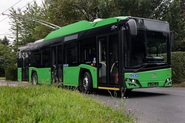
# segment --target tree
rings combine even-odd
[[[21,45],[24,45],[28,43],[33,42],[40,39],[42,36],[42,38],[46,36],[48,33],[48,28],[46,27],[43,28],[45,29],[40,30],[40,26],[41,27],[43,26],[31,20],[33,19],[31,18],[38,19],[42,18],[44,16],[42,8],[38,6],[36,2],[33,3],[35,4],[30,5],[29,3],[28,6],[27,5],[26,10],[22,11],[19,9],[17,10],[13,9],[10,11],[11,15],[12,22],[11,25],[12,25],[11,29],[14,34],[17,35],[16,33],[18,33],[18,42],[13,42],[17,45],[16,43],[18,43],[19,47]]]
[[[60,26],[64,26],[81,20],[85,20],[92,21],[97,18],[105,18],[124,15],[141,17],[148,18],[163,20],[168,21],[170,24],[172,32],[175,34],[175,40],[181,42],[184,38],[185,32],[184,34],[185,7],[184,0],[52,0],[54,1],[49,0],[45,0],[41,6],[39,6],[35,3],[32,5],[28,5],[26,10],[22,12],[20,9],[11,11],[11,14],[19,14],[25,17],[31,17],[46,21]],[[13,21],[12,22],[12,29],[15,35],[18,29],[19,35],[19,45],[26,44],[45,37],[48,33],[53,30],[49,28],[34,22],[19,18],[12,17]],[[183,48],[176,48],[177,51]],[[175,47],[179,47],[179,45]]]
[[[183,15],[183,9],[181,4],[183,3],[179,0],[174,0],[170,6],[170,7],[164,17],[164,20],[167,20],[170,24],[171,29],[175,37],[175,41],[176,41],[174,48],[175,51],[180,51],[184,50],[185,52],[185,46],[182,44],[184,44],[183,41],[185,33],[185,25]]]
[[[7,72],[5,71],[16,71],[17,66],[16,63],[16,52],[13,51],[11,46],[5,45],[1,43],[0,44],[0,50],[1,48],[0,53],[0,67],[1,71],[0,74],[4,75],[5,74],[6,76]]]

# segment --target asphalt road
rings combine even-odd
[[[147,89],[142,89],[132,90],[134,91],[128,94],[123,98],[125,99],[116,97],[110,96],[110,94],[102,91],[94,95],[90,95],[91,98],[94,98],[100,101],[104,104],[106,104],[114,108],[119,108],[124,111],[128,114],[133,116],[135,120],[136,123],[185,123],[185,88],[151,88]],[[126,109],[123,109],[125,105]]]

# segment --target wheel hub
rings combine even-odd
[[[84,77],[83,82],[84,89],[87,90],[88,84],[88,77],[86,77],[88,76]]]

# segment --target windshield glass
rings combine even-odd
[[[147,64],[160,65],[165,64],[167,61],[167,33],[161,32],[149,31],[139,30],[138,33],[138,35],[134,37],[129,37],[128,36],[126,45],[127,45],[125,52],[126,68],[135,68],[140,67]]]

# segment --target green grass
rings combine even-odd
[[[133,122],[131,117],[124,114],[123,115],[123,111],[117,111],[96,101],[85,96],[76,91],[71,91],[59,88],[52,86],[47,86],[44,85],[40,86],[35,86],[13,87],[0,87],[0,122],[3,123],[9,122],[16,123],[54,123],[102,123],[106,122],[111,123]]]

